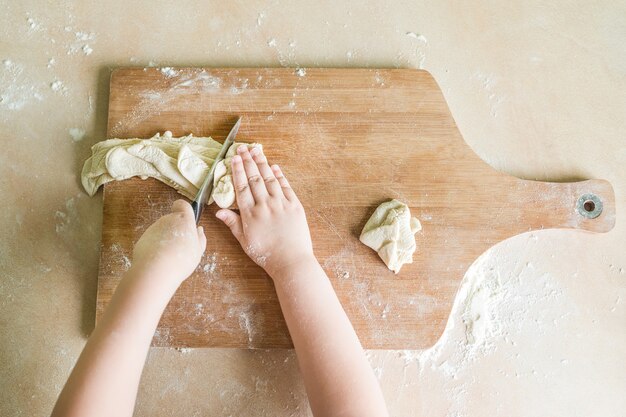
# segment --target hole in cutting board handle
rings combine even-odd
[[[577,201],[576,208],[579,214],[587,218],[592,219],[597,218],[601,214],[603,206],[602,202],[598,196],[594,194],[583,194]]]

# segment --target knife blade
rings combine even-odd
[[[239,117],[237,121],[228,134],[219,152],[212,164],[206,177],[195,198],[191,204],[194,212],[195,222],[198,224],[204,207],[207,203],[211,195],[213,188],[213,184],[215,169],[219,162],[224,159],[227,151],[233,143],[239,129],[241,123],[242,117]]]

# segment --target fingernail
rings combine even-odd
[[[271,167],[273,170],[278,171],[280,170],[279,166],[275,164],[274,163]]]
[[[240,145],[237,149],[238,152],[241,153],[246,151],[247,150],[247,146],[245,145]]]
[[[236,155],[232,157],[232,163],[240,163],[241,161],[241,156],[237,155]]]
[[[254,147],[250,150],[250,154],[254,156],[258,155],[259,153],[260,155],[260,149],[258,147]]]
[[[216,213],[216,217],[221,220],[224,220],[224,216],[225,216],[224,212],[220,211],[219,211],[217,212]]]

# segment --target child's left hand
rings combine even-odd
[[[202,227],[196,227],[192,206],[184,200],[178,200],[173,203],[172,213],[164,216],[159,219],[147,229],[135,245],[134,249],[132,266],[134,270],[141,269],[143,273],[147,273],[154,279],[162,279],[175,284],[177,288],[185,279],[189,277],[199,263],[202,255],[206,248],[206,238]]]

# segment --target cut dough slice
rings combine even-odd
[[[360,235],[360,241],[377,252],[390,270],[397,274],[405,263],[412,263],[412,254],[416,251],[415,233],[421,230],[421,225],[418,219],[410,216],[410,211],[407,205],[394,199],[380,205],[371,216]]]
[[[137,176],[143,179],[152,177],[170,186],[189,199],[193,199],[207,174],[222,145],[209,137],[194,137],[190,135],[176,138],[167,130],[162,136],[158,133],[150,139],[111,139],[97,143],[92,148],[92,156],[85,162],[81,177],[82,183],[88,195],[93,196],[101,185],[116,180],[122,180]],[[214,200],[222,209],[234,206],[235,196],[231,174],[230,161],[240,143],[235,143],[227,151],[227,159],[217,164],[214,179],[214,189],[209,204]],[[262,146],[259,144],[245,144],[250,148]]]
[[[254,147],[262,148],[262,145],[257,143],[248,144],[244,143],[233,143],[226,153],[225,158],[216,165],[214,176],[214,188],[212,194],[212,201],[213,199],[220,208],[236,207],[235,196],[235,192],[232,177],[231,162],[232,158],[236,153],[236,149],[241,145],[247,145],[249,149],[256,148]]]

